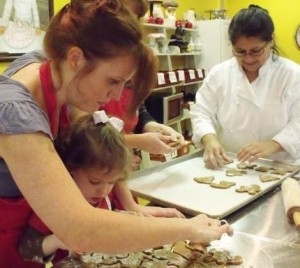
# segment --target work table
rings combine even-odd
[[[300,267],[300,231],[290,222],[288,220],[285,214],[281,190],[279,186],[273,190],[229,216],[227,218],[228,222],[232,225],[238,237],[244,237],[253,246],[253,250],[258,250],[263,252],[271,258],[274,268],[296,268]]]
[[[280,182],[270,190],[264,193],[256,199],[244,205],[235,211],[230,213],[224,217],[232,226],[235,232],[233,237],[225,237],[221,243],[216,242],[216,244],[242,254],[246,262],[243,267],[252,268],[300,268],[300,232],[288,219],[285,212]],[[146,179],[148,183],[141,182],[140,185],[138,181],[131,184],[129,181],[129,187],[132,187],[134,193],[145,198],[149,197],[152,202],[158,201],[158,204],[163,205],[165,201],[167,205],[174,200],[166,196],[161,195],[161,187],[169,194],[169,187],[173,187],[177,195],[179,187],[174,185],[183,179],[191,174],[195,174],[192,165],[187,165],[183,164],[177,171],[174,167],[182,161],[193,161],[193,165],[201,165],[193,159],[189,160],[189,156],[174,160],[170,164],[166,163],[161,165],[161,171],[157,171],[155,167],[152,171],[141,172],[139,175],[140,180]],[[196,195],[193,188],[198,186],[181,185],[183,192]],[[213,206],[216,199],[212,198],[211,205]],[[206,172],[202,167],[201,172],[206,176]],[[162,176],[160,180],[155,179],[158,176]],[[165,173],[168,175],[160,175],[159,172]],[[191,198],[191,202],[195,202],[196,199]],[[182,201],[182,195],[177,198]],[[173,180],[169,180],[168,176],[171,176]],[[146,172],[146,177],[140,176],[144,174]],[[176,207],[179,203],[174,203]],[[173,174],[179,174],[177,177]],[[160,198],[165,197],[165,200]]]
[[[228,250],[236,255],[242,255],[244,263],[237,267],[250,268],[300,268],[300,232],[288,219],[285,212],[280,182],[260,193],[256,199],[252,199],[247,203],[231,212],[224,217],[231,225],[234,230],[234,235],[231,237],[224,235],[220,241],[213,241],[212,247],[224,249]],[[189,166],[180,166],[180,170],[176,170],[176,165],[182,161],[189,160],[189,156],[185,156],[180,159],[172,160],[172,163],[164,163],[159,167],[135,173],[134,177],[141,182],[132,183],[129,181],[128,185],[136,196],[147,198],[147,194],[153,199],[149,201],[160,201],[156,204],[163,205],[167,205],[169,201],[159,200],[159,194],[164,190],[168,191],[170,187],[178,194],[178,188],[185,186],[177,185],[181,179],[186,179],[186,174],[189,170],[193,174],[194,170],[190,170]],[[182,189],[184,195],[187,196],[198,185],[188,184],[186,189]],[[74,260],[69,262],[65,263],[67,266],[54,266],[57,267],[82,267],[76,266]],[[167,177],[171,176],[172,180],[163,177],[158,179],[161,173],[166,173]],[[199,159],[193,159],[192,165],[199,164]],[[178,200],[182,200],[182,196],[176,196]],[[215,200],[211,200],[211,205],[213,205]],[[191,203],[196,199],[190,199]],[[224,213],[229,212],[224,209]],[[227,199],[223,197],[221,200]],[[143,177],[146,173],[147,176]]]
[[[280,186],[279,186],[263,196],[234,213],[230,215],[226,218],[235,230],[272,239],[281,241],[283,242],[296,244],[300,246],[300,230],[297,230],[295,226],[290,222],[288,220],[285,214],[281,190]],[[300,257],[300,250],[299,255]]]

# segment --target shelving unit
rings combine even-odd
[[[160,67],[160,72],[172,72],[179,69],[186,69],[197,70],[196,56],[199,56],[202,52],[198,51],[179,53],[171,53],[160,52],[162,47],[157,46],[154,50],[159,59]],[[153,90],[154,93],[160,91],[172,94],[175,94],[179,92],[183,92],[184,94],[193,93],[199,88],[202,82],[201,80],[195,80],[196,81],[191,81],[187,82],[183,81],[178,81],[174,83],[166,85],[161,85]],[[166,37],[165,43],[168,44],[171,36],[175,31],[177,27],[172,27],[156,24],[152,24],[144,23],[143,26],[147,37],[150,34],[162,34]],[[183,126],[189,117],[188,109],[184,109],[183,116],[179,119],[169,124],[172,127],[178,132],[183,133],[184,131]],[[190,40],[193,36],[198,34],[198,30],[185,28],[185,36],[187,40]]]
[[[214,19],[216,20],[197,21],[197,29],[185,29],[187,39],[199,38],[201,41],[201,51],[196,51],[185,53],[166,53],[158,47],[154,48],[159,59],[161,71],[172,72],[178,69],[195,70],[205,69],[205,74],[214,65],[232,56],[231,47],[227,33],[229,22],[228,20],[220,19]],[[201,85],[202,81],[195,81],[181,81],[167,85],[161,85],[153,90],[153,92],[161,91],[172,94],[183,92],[187,95],[190,94],[194,95]],[[168,44],[171,36],[175,32],[176,28],[162,25],[144,23],[145,34],[147,35],[151,33],[162,34],[166,39],[164,45]],[[169,125],[179,132],[192,134],[192,130],[189,113],[189,109],[184,109],[182,117],[177,120],[173,120]],[[144,158],[148,160],[144,164],[144,168],[149,167],[150,159],[149,155]]]
[[[162,52],[162,47],[153,48],[159,60],[159,68],[160,72],[173,72],[178,69],[182,70],[195,71],[195,76],[198,76],[196,57],[202,53],[199,50],[190,52],[178,53],[170,53]],[[173,94],[183,92],[184,94],[195,93],[197,89],[201,86],[202,80],[192,79],[188,79],[188,82],[184,81],[178,79],[178,72],[177,74],[177,81],[178,82],[166,85],[161,85],[153,89],[153,93],[159,92]],[[177,27],[170,27],[162,25],[144,23],[143,25],[146,37],[150,34],[162,34],[166,37],[165,44],[168,44],[171,36],[175,31]],[[191,127],[189,111],[187,108],[184,108],[182,117],[173,121],[168,125],[180,133],[191,132]],[[141,168],[144,169],[149,167],[158,162],[151,161],[149,153],[142,151],[142,159]],[[185,29],[186,33],[185,36],[188,41],[195,36],[199,35],[198,29]],[[188,151],[193,153],[195,149],[194,146],[189,144],[186,149]],[[201,73],[203,74],[201,68]]]

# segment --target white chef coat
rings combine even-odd
[[[277,57],[272,54],[260,69],[258,78],[250,83],[241,67],[234,57],[215,66],[210,70],[202,85],[196,95],[196,104],[191,107],[191,115],[193,131],[193,140],[197,146],[201,146],[200,141],[203,136],[210,133],[216,134],[219,140],[223,145],[226,151],[233,152],[237,152],[247,144],[253,141],[264,141],[273,139],[279,143],[285,150],[274,154],[269,158],[282,162],[293,164],[300,164],[300,66],[292,61],[281,57]]]

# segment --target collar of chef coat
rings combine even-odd
[[[254,81],[250,83],[242,67],[242,66],[239,65],[237,61],[235,61],[237,65],[239,72],[239,77],[236,90],[238,95],[243,98],[246,99],[258,107],[262,107],[263,103],[260,102],[265,98],[261,95],[263,95],[268,92],[262,92],[260,88],[259,90],[255,90],[256,86],[260,79],[264,79],[264,75],[267,73],[270,68],[272,64],[273,58],[272,60],[273,55],[271,52],[269,57],[264,64],[260,67],[259,71],[259,75]]]

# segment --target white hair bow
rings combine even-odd
[[[105,111],[101,110],[103,111],[97,111],[93,113],[93,117],[94,121],[95,124],[102,123],[108,123],[112,125],[114,127],[120,132],[122,131],[124,125],[124,121],[118,118],[114,117],[108,117],[105,112]]]

